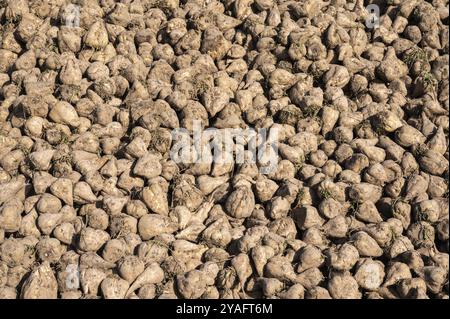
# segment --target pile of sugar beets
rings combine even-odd
[[[295,299],[350,298],[354,299],[449,298],[449,242],[448,180],[449,176],[449,5],[447,0],[296,0],[0,0],[0,298],[284,298]],[[275,170],[265,175],[260,170],[263,163],[246,157],[244,163],[214,161],[215,154],[205,161],[177,162],[170,157],[174,129],[184,128],[192,133],[194,120],[200,121],[201,129],[278,129],[278,163]],[[370,16],[367,6],[379,9],[379,21]]]

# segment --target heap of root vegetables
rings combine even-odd
[[[392,0],[386,1],[292,0],[1,0],[0,13],[0,298],[425,298],[448,298],[449,244],[448,180],[449,176],[448,132],[449,128],[449,5],[447,0]],[[179,163],[170,158],[174,129],[184,128],[192,132],[194,119],[204,128],[278,129],[278,169],[262,175],[259,161]],[[379,20],[371,18],[366,6],[378,5]]]

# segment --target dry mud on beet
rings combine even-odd
[[[276,0],[88,0],[84,1],[2,0],[0,10],[0,298],[266,298],[275,299],[377,298],[447,299],[449,262],[448,153],[449,107],[449,5],[447,0],[366,1]]]

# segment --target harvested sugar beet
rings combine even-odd
[[[447,0],[334,1],[310,0],[80,0],[1,0],[0,5],[0,299],[78,299],[259,298],[282,299],[398,299],[448,299],[449,210],[448,206],[449,152],[449,5]]]

